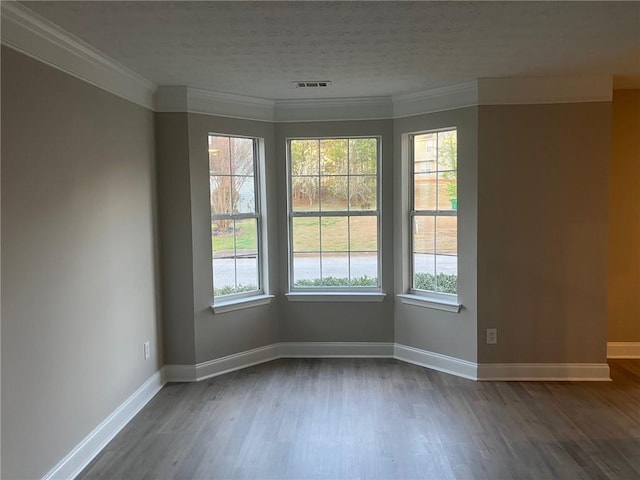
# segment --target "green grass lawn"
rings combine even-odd
[[[348,251],[377,251],[377,225],[375,217],[363,217],[325,217],[321,219],[308,217],[296,217],[293,222],[294,238],[294,252],[333,251],[337,252]],[[320,241],[323,245],[320,250]]]
[[[236,222],[235,226],[236,236],[236,246],[237,250],[257,250],[256,220],[252,219],[244,219]],[[212,247],[214,252],[234,251],[233,221],[225,230],[219,222],[212,222]]]
[[[320,251],[320,239],[322,239],[322,251],[349,252],[349,243],[352,251],[377,251],[377,226],[375,217],[350,217],[325,217],[321,219],[308,217],[295,217],[294,222],[294,252],[315,252]],[[255,222],[252,218],[236,222],[236,249],[241,250],[257,250]],[[234,237],[232,228],[222,230],[217,223],[212,222],[212,247],[214,252],[234,251]]]

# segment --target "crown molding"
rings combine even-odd
[[[393,96],[392,98],[393,106],[393,118],[399,118],[423,114],[474,106],[478,104],[478,84],[475,80],[462,83],[434,88],[418,92]]]
[[[273,121],[274,111],[274,101],[272,100],[255,97],[191,88],[187,88],[187,107],[189,112],[224,116],[234,118],[267,121]]]
[[[159,112],[181,112],[196,113],[252,120],[256,120],[272,122],[274,115],[274,101],[260,98],[212,91],[181,86],[162,86],[157,89],[154,99],[155,110]]]
[[[373,97],[334,99],[274,100],[212,91],[181,86],[162,86],[157,89],[155,96],[155,109],[159,112],[182,112],[197,113],[235,118],[272,122],[299,122],[389,119],[392,115],[392,103],[390,97]]]
[[[3,1],[1,7],[1,43],[7,46],[109,92],[149,109],[153,109],[153,94],[157,85],[124,66],[108,58],[91,46],[60,28],[19,3]]]
[[[393,112],[393,105],[391,97],[358,97],[353,98],[310,99],[298,100],[276,100],[275,104],[274,121],[279,122],[301,122],[324,121],[368,120],[385,119],[391,119]]]
[[[606,102],[612,101],[613,81],[612,76],[596,76],[592,77],[542,77],[520,78],[478,78],[478,105],[550,104],[567,103]]]

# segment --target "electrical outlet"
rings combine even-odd
[[[486,330],[486,344],[497,344],[497,329],[495,328],[490,328]]]
[[[150,355],[150,342],[148,341],[146,341],[143,345],[144,359],[147,360],[149,359]]]

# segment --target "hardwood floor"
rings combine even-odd
[[[540,382],[474,382],[390,359],[281,359],[197,383],[167,385],[81,474],[79,478],[140,479],[165,478],[196,479],[507,479],[640,479],[640,360],[611,360],[612,383]]]

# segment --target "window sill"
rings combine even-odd
[[[440,310],[454,313],[458,313],[463,306],[455,300],[448,300],[444,299],[412,294],[398,294],[397,296],[403,304],[411,305],[420,307]]]
[[[214,313],[217,314],[229,312],[269,304],[273,299],[275,295],[260,295],[256,296],[242,298],[214,303],[211,307]]]
[[[288,301],[295,302],[382,302],[386,296],[386,293],[376,292],[291,292],[285,294]]]

